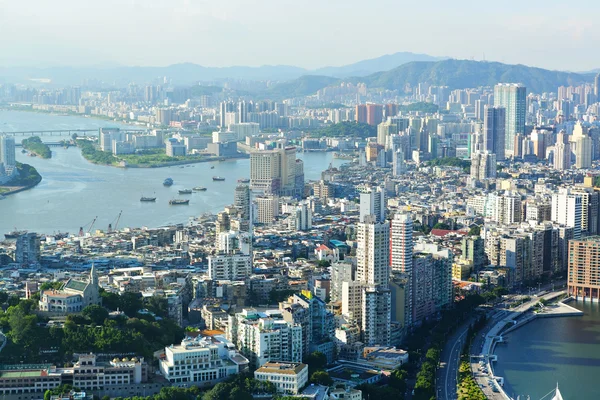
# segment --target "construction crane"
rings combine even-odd
[[[84,236],[84,228],[89,226],[89,227],[86,233],[89,233],[92,229],[98,217],[96,216],[90,223],[83,225],[85,226],[80,227],[79,234],[79,236]]]
[[[122,214],[122,210],[121,210],[116,219],[116,221],[114,225],[114,230],[116,231],[118,228],[118,224],[120,220]],[[111,232],[113,230],[112,225],[112,223],[109,223],[108,227],[108,231]]]

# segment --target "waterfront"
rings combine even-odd
[[[190,217],[198,216],[206,212],[218,212],[226,205],[233,203],[233,194],[238,178],[249,177],[249,159],[204,163],[153,169],[124,169],[91,164],[82,157],[79,148],[52,148],[52,158],[48,160],[26,156],[17,150],[17,160],[34,166],[42,176],[42,182],[34,188],[8,197],[0,202],[0,234],[16,228],[45,233],[62,232],[77,233],[79,227],[88,224],[97,216],[94,229],[107,229],[109,223],[114,224],[121,210],[122,214],[118,227],[154,227],[177,223],[186,223]],[[7,111],[0,112],[0,123],[3,131],[95,128],[99,126],[116,126],[110,122],[76,117]],[[332,163],[335,167],[348,161],[333,159],[333,152],[323,153],[298,153],[298,157],[304,159],[305,179],[319,179],[320,173]],[[179,195],[178,190],[202,185],[209,189],[205,192],[196,192],[191,195]],[[190,206],[169,206],[168,201],[174,198],[190,199]],[[141,195],[157,197],[156,203],[139,202]],[[161,182],[168,177],[174,178],[175,184],[170,187],[164,187]],[[214,182],[211,177],[218,175],[227,179],[223,182]]]
[[[597,382],[600,371],[600,305],[580,302],[573,302],[568,304],[585,312],[583,317],[539,318],[504,336],[508,343],[496,345],[495,353],[498,357],[498,362],[494,366],[495,375],[505,378],[504,389],[508,395],[516,399],[519,394],[525,400],[529,394],[531,400],[539,400],[558,384],[565,399],[600,399],[600,386]]]

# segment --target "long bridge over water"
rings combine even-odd
[[[44,130],[28,131],[24,131],[4,132],[0,131],[0,134],[11,136],[71,136],[76,133],[79,136],[96,136],[100,129],[67,129],[65,130]],[[95,133],[96,135],[92,135],[91,133]]]
[[[24,131],[20,131],[6,132],[0,131],[0,134],[5,135],[18,137],[23,136],[67,136],[71,137],[73,134],[77,134],[77,136],[97,136],[99,132],[99,129],[66,129],[62,130],[46,130]],[[143,130],[127,129],[125,130],[121,129],[120,132],[129,133],[140,133],[147,131],[142,129]]]

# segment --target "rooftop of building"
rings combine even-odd
[[[302,363],[278,362],[268,362],[255,371],[261,373],[268,373],[287,374],[294,375],[299,373],[305,368],[307,368],[307,365]]]
[[[301,396],[304,397],[316,400],[322,400],[326,399],[329,392],[329,387],[321,385],[310,384],[301,392]]]
[[[47,376],[47,371],[43,370],[30,370],[26,371],[4,371],[0,372],[0,379],[21,378],[38,377],[43,376]]]

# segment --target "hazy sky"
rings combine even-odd
[[[577,71],[600,68],[600,29],[594,25],[600,14],[600,0],[584,0],[569,2],[550,0],[506,0],[493,2],[482,0],[419,0],[169,0],[0,0],[0,66],[30,65],[83,65],[110,64],[159,66],[182,62],[192,62],[208,66],[283,64],[312,68],[330,65],[342,65],[399,51],[409,51],[457,58],[490,60]]]

